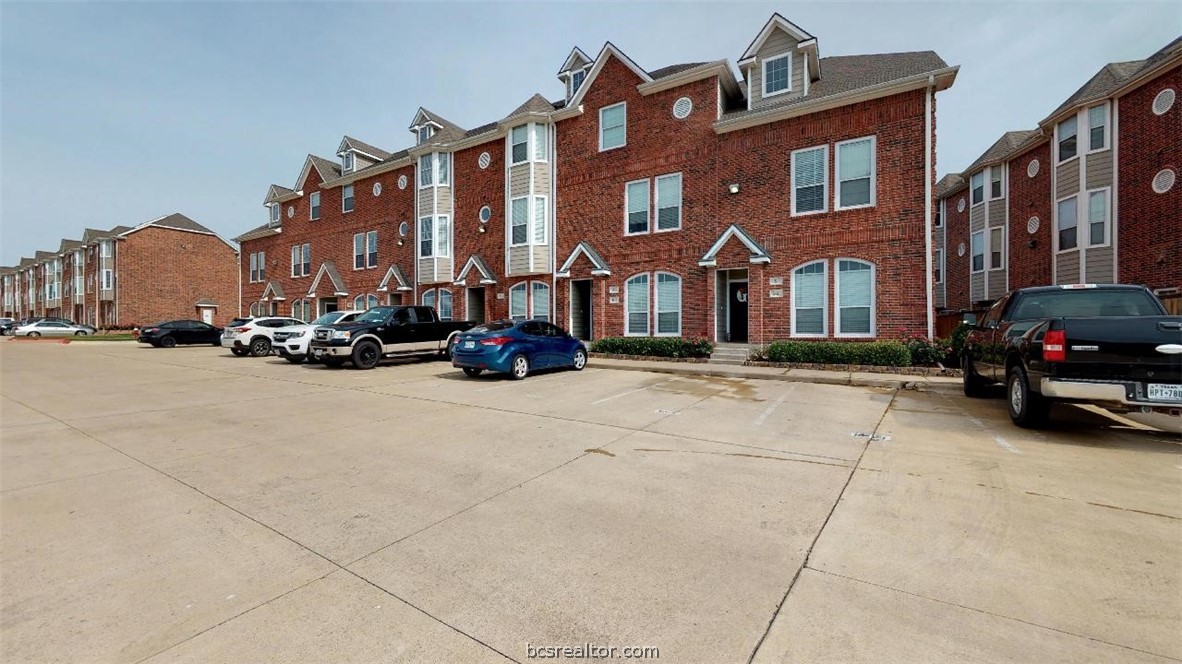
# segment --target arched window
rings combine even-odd
[[[550,322],[550,289],[548,284],[540,281],[533,281],[531,284],[531,297],[532,319]]]
[[[672,273],[658,272],[656,276],[655,300],[656,322],[656,336],[681,336],[681,289],[682,281],[680,277]]]
[[[843,258],[836,261],[835,287],[837,303],[836,312],[836,336],[847,337],[875,337],[875,272],[873,264],[860,260]]]
[[[421,298],[421,302],[423,306],[436,307],[436,291],[433,289],[423,291]]]
[[[649,336],[649,276],[646,272],[633,276],[625,282],[625,336]]]
[[[439,289],[438,294],[438,315],[441,320],[452,320],[454,315],[453,304],[453,299],[451,291],[446,289]]]
[[[378,299],[376,295],[372,294],[363,294],[355,297],[353,301],[353,308],[357,310],[367,310],[378,305]]]
[[[300,320],[309,321],[313,318],[311,305],[309,301],[304,299],[293,301],[291,309],[291,315],[292,317]]]
[[[522,282],[510,287],[509,298],[509,304],[510,318],[514,320],[526,320],[528,317],[528,283]]]
[[[792,274],[791,335],[795,337],[827,336],[827,263],[823,261],[815,261],[796,268]]]

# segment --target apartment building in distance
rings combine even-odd
[[[85,229],[80,240],[63,239],[55,251],[39,251],[31,258],[23,258],[17,266],[0,268],[0,286],[5,316],[19,319],[30,316],[55,316],[106,328],[125,328],[164,320],[194,318],[221,325],[237,315],[239,290],[237,249],[208,228],[177,212],[134,226],[117,226],[109,230]]]
[[[594,57],[574,47],[557,70],[564,94],[555,101],[537,93],[500,118],[466,129],[423,107],[408,114],[412,146],[391,152],[345,135],[332,159],[309,155],[292,186],[271,185],[264,199],[268,221],[240,236],[244,307],[251,313],[284,313],[307,319],[331,309],[387,303],[435,305],[445,319],[551,319],[584,340],[626,335],[703,337],[719,341],[765,343],[777,339],[871,339],[930,333],[933,316],[929,241],[934,210],[936,94],[952,85],[958,72],[931,51],[823,58],[819,39],[776,13],[757,31],[734,67],[727,59],[647,69],[609,42]]]
[[[946,250],[935,256],[937,307],[946,312],[979,311],[1009,290],[1036,285],[1086,283],[1138,283],[1153,289],[1177,312],[1182,294],[1182,185],[1175,184],[1182,161],[1182,105],[1176,100],[1182,87],[1182,41],[1180,37],[1144,60],[1107,64],[1033,129],[1007,132],[961,173],[946,175],[937,185],[939,215],[944,223],[936,228],[935,246]]]

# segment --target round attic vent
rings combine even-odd
[[[962,258],[965,254],[966,248],[964,242],[961,242],[958,246],[957,251],[957,255]]]
[[[965,199],[962,197],[958,202],[957,207],[957,211],[963,213],[965,209]]]
[[[408,233],[409,229],[409,225],[407,221],[403,221],[399,226],[399,233],[401,237],[405,237]]]
[[[478,164],[481,169],[486,169],[490,166],[491,162],[491,156],[488,152],[484,152],[480,154],[478,160]]]
[[[373,196],[377,197],[381,195],[382,190],[382,186],[380,182],[375,182],[373,185]]]
[[[405,189],[407,185],[408,181],[406,176],[402,174],[399,178],[397,182],[399,189]]]
[[[1027,171],[1028,177],[1033,178],[1038,174],[1040,166],[1038,159],[1032,159],[1028,166]]]
[[[295,211],[294,206],[289,206],[287,209],[287,214],[288,218],[293,218],[294,216]]]
[[[1168,112],[1172,107],[1175,101],[1176,94],[1173,88],[1165,88],[1158,93],[1153,101],[1152,108],[1154,114],[1160,116]]]
[[[678,119],[685,119],[690,115],[693,109],[693,101],[688,97],[681,97],[674,102],[672,110],[673,116]]]
[[[490,207],[486,205],[481,208],[479,212],[479,219],[481,223],[486,223],[490,220],[492,215],[492,211]]]
[[[1159,194],[1163,194],[1169,191],[1175,183],[1176,178],[1176,174],[1174,170],[1167,168],[1158,172],[1153,179],[1152,184],[1153,191]]]
[[[1040,226],[1040,221],[1037,216],[1033,216],[1028,219],[1027,225],[1027,229],[1028,233],[1032,235],[1036,233]]]

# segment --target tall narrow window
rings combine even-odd
[[[258,252],[258,280],[263,282],[266,278],[266,269],[265,252]]]
[[[107,269],[102,271],[102,290],[109,290],[113,289],[113,270]]]
[[[310,209],[310,220],[318,220],[321,215],[320,200],[321,196],[320,192],[312,192],[309,197]]]
[[[511,205],[511,244],[515,246],[520,245],[527,244],[528,240],[529,206],[529,197],[512,198]]]
[[[438,174],[437,183],[440,185],[448,185],[450,181],[450,153],[438,153],[437,158],[437,166]]]
[[[791,53],[765,59],[762,66],[763,86],[762,96],[766,97],[790,91],[791,87],[790,75],[791,65]]]
[[[310,255],[310,244],[306,243],[302,245],[302,276],[310,276],[310,271],[311,258]]]
[[[533,281],[531,284],[531,297],[532,319],[546,321],[550,321],[550,289],[548,284],[540,281]]]
[[[845,208],[871,206],[875,204],[875,137],[867,137],[837,144],[838,208]]]
[[[436,256],[442,257],[446,257],[450,256],[451,241],[450,222],[449,216],[445,215],[440,215],[436,217],[436,236],[437,240],[436,247]]]
[[[979,231],[971,234],[970,244],[971,246],[971,272],[980,272],[984,270],[984,231]]]
[[[600,109],[600,151],[621,147],[626,144],[626,103],[621,103]]]
[[[376,267],[378,263],[378,236],[377,231],[369,231],[366,235],[367,240],[366,253],[367,258],[366,267]]]
[[[1108,222],[1109,210],[1107,190],[1089,192],[1088,205],[1089,241],[1090,246],[1104,245],[1108,243]]]
[[[1077,117],[1074,115],[1058,124],[1057,133],[1058,142],[1057,147],[1058,161],[1062,162],[1077,155]]]
[[[626,310],[625,335],[630,336],[647,336],[649,332],[649,274],[639,274],[627,280],[625,287]]]
[[[277,225],[280,221],[280,205],[277,203],[273,203],[269,205],[270,221],[272,225]]]
[[[583,81],[586,74],[586,70],[577,70],[571,74],[571,95],[577,92]]]
[[[525,162],[528,158],[528,125],[521,125],[512,129],[510,133],[512,164],[517,164]]]
[[[827,332],[826,299],[827,289],[827,264],[823,261],[818,261],[800,267],[792,272],[792,309],[791,332],[792,336],[825,336]]]
[[[1107,148],[1107,106],[1102,104],[1088,109],[1089,131],[1089,151],[1095,151]]]
[[[1003,174],[1004,170],[1002,165],[997,165],[990,168],[991,179],[990,192],[991,199],[996,199],[1000,198],[1004,195],[1003,180]]]
[[[425,143],[431,136],[433,132],[430,125],[425,125],[418,128],[417,133],[417,144]]]
[[[342,212],[346,213],[354,211],[354,186],[351,184],[343,187],[342,192]]]
[[[837,319],[837,336],[874,336],[873,296],[874,288],[873,269],[870,264],[862,261],[842,259],[838,261],[836,286],[838,304]]]
[[[426,258],[433,256],[433,244],[434,237],[433,218],[428,216],[420,219],[419,235],[420,253],[420,257]]]
[[[301,256],[301,248],[298,244],[291,247],[291,276],[296,277],[300,276],[302,267]]]
[[[971,204],[976,205],[984,202],[984,171],[971,175]]]
[[[451,291],[446,289],[440,289],[438,298],[439,302],[438,307],[438,313],[440,320],[452,320],[454,316],[453,307],[453,297]]]
[[[626,234],[632,234],[648,233],[649,228],[649,181],[646,179],[626,184],[626,209],[627,221]]]
[[[681,277],[670,273],[658,272],[656,276],[655,302],[656,316],[656,335],[677,336],[681,334]]]
[[[681,173],[656,177],[656,207],[657,211],[656,222],[658,231],[679,229],[681,225],[682,207],[682,178]]]
[[[532,236],[534,244],[545,244],[546,240],[547,226],[547,199],[543,196],[537,196],[533,197],[534,207],[532,220],[533,228]]]
[[[803,214],[826,211],[827,193],[827,146],[821,146],[792,152],[791,174],[792,186],[792,214]]]
[[[253,283],[258,281],[258,253],[251,253],[249,261],[250,265],[249,281]]]
[[[934,250],[933,263],[934,282],[938,284],[943,283],[943,250]]]
[[[990,229],[990,269],[1001,269],[1005,267],[1004,262],[1004,227],[996,227]]]
[[[354,269],[363,269],[365,266],[365,233],[361,233],[353,235],[353,247]]]
[[[437,294],[435,289],[431,289],[423,292],[421,300],[423,306],[426,306],[434,308],[436,307],[436,296]]]
[[[345,152],[342,156],[342,172],[346,174],[352,172],[354,168],[354,156],[352,152]]]
[[[514,320],[525,320],[528,315],[527,311],[528,287],[527,283],[523,282],[517,284],[510,288],[509,299],[510,318]]]
[[[548,129],[546,125],[540,124],[532,124],[533,142],[533,159],[536,161],[546,161],[548,154]]]
[[[1074,249],[1078,246],[1077,229],[1077,197],[1072,197],[1058,202],[1057,210],[1058,251]]]
[[[425,154],[420,157],[419,164],[419,182],[421,188],[433,185],[434,165],[433,159],[431,154]]]

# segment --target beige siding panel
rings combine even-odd
[[[529,246],[509,247],[509,271],[510,275],[525,274],[529,272]]]
[[[530,165],[528,163],[512,166],[510,169],[510,197],[515,197],[524,196],[529,194],[529,185]]]
[[[934,306],[941,308],[945,306],[946,301],[944,291],[942,286],[937,286],[934,293]]]
[[[418,268],[417,281],[424,283],[431,283],[435,281],[434,262],[432,258],[426,258],[418,260]]]
[[[989,227],[1005,226],[1007,202],[1005,198],[995,200],[990,201],[988,205],[988,215]]]
[[[1113,180],[1113,171],[1112,150],[1105,151],[1087,155],[1086,174],[1086,185],[1088,189],[1093,189],[1112,186]]]
[[[536,163],[534,166],[534,185],[533,194],[550,196],[550,186],[551,176],[550,165],[547,163]]]
[[[1067,163],[1057,166],[1056,171],[1056,193],[1055,198],[1060,199],[1070,196],[1079,190],[1080,175],[1079,171],[1080,167],[1080,159],[1075,159]]]
[[[418,212],[420,216],[426,216],[434,214],[434,188],[418,189]]]
[[[770,104],[794,97],[800,96],[803,92],[803,71],[804,55],[796,51],[797,41],[785,32],[776,28],[756,54],[756,60],[749,70],[749,86],[752,109],[765,104],[762,98],[762,63],[766,58],[776,56],[788,52],[792,52],[791,92],[773,96],[766,103]]]
[[[970,301],[974,302],[985,299],[984,284],[984,273],[971,274],[970,281]]]
[[[454,265],[453,258],[449,257],[435,257],[435,280],[439,282],[447,282],[449,283],[454,281]]]
[[[452,191],[450,187],[444,186],[436,187],[437,191],[437,213],[450,215],[452,211]]]
[[[1054,275],[1056,284],[1071,284],[1080,282],[1079,261],[1079,250],[1070,251],[1058,254]]]
[[[970,211],[970,232],[974,232],[982,230],[985,228],[985,217],[986,213],[984,204],[973,207]]]
[[[1085,249],[1085,261],[1086,273],[1085,278],[1088,283],[1113,283],[1114,279],[1113,268],[1113,251],[1111,247]]]
[[[987,295],[988,299],[993,300],[1000,298],[1006,291],[1006,270],[997,270],[988,272],[988,290]]]
[[[545,272],[549,271],[550,247],[546,245],[532,246],[534,262],[533,272]]]

